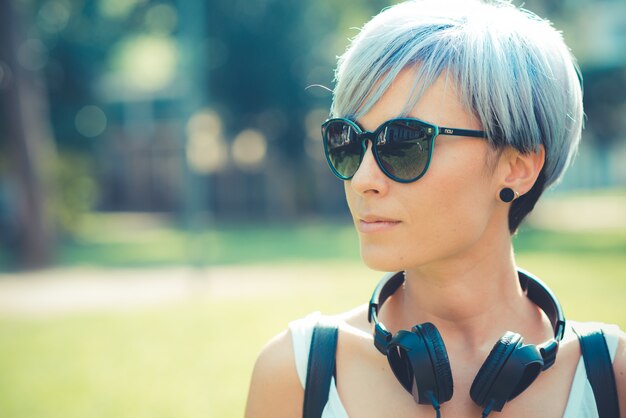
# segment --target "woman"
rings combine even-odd
[[[504,417],[595,417],[595,403],[581,365],[579,344],[569,322],[559,321],[556,308],[544,307],[552,297],[523,285],[534,281],[517,271],[511,237],[544,190],[560,178],[578,146],[583,118],[581,84],[576,64],[559,33],[539,17],[504,2],[452,1],[408,1],[386,9],[367,23],[339,61],[330,120],[323,125],[324,146],[332,172],[344,181],[346,197],[360,239],[361,255],[367,266],[378,271],[402,272],[391,291],[385,290],[372,311],[365,305],[334,318],[339,325],[336,367],[323,417],[433,417],[433,405],[444,417],[477,417],[498,410]],[[312,329],[319,319],[318,313],[294,322],[264,348],[255,366],[247,407],[246,417],[302,417],[305,378]],[[504,400],[478,394],[476,380],[484,379],[486,358],[508,356],[509,344],[516,339],[519,347],[531,344],[529,365]],[[626,412],[626,337],[617,327],[605,325],[604,330],[613,360],[620,409]],[[439,380],[431,391],[418,387],[423,370],[411,359],[410,344],[429,339],[446,341],[427,345]],[[374,330],[367,316],[385,325]],[[495,382],[485,390],[498,391],[503,383]]]

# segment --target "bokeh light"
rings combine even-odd
[[[103,133],[107,126],[107,118],[105,113],[100,107],[93,105],[88,105],[80,109],[75,118],[75,126],[77,131],[82,135],[89,138],[95,137]]]
[[[253,129],[247,129],[240,132],[235,138],[232,145],[232,154],[233,160],[238,167],[244,170],[254,170],[260,167],[266,155],[267,149],[267,141],[265,137],[260,131]]]
[[[222,124],[218,114],[210,110],[203,110],[193,115],[189,121],[187,127],[187,132],[188,138],[186,152],[186,156],[190,166],[197,173],[207,174],[219,171],[225,167],[228,161],[228,151],[227,146],[222,136]]]
[[[62,31],[67,25],[72,13],[72,6],[69,0],[47,0],[41,7],[37,16],[39,27],[49,33],[56,33]]]
[[[145,24],[147,29],[152,32],[164,35],[168,35],[174,31],[178,22],[177,10],[171,5],[166,3],[162,3],[153,6],[146,12],[145,19]]]
[[[179,56],[179,52],[175,40],[169,37],[152,35],[138,35],[126,39],[116,46],[112,53],[112,63],[113,71],[119,75],[125,89],[142,92],[153,92],[167,87],[175,79]]]
[[[122,19],[128,16],[137,6],[147,2],[147,0],[98,0],[98,8],[100,12],[104,16],[111,18]]]

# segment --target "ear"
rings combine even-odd
[[[527,193],[533,186],[544,164],[545,158],[545,148],[541,144],[537,152],[522,153],[512,148],[503,154],[501,164],[503,176],[502,179],[501,187],[509,187],[521,195]]]

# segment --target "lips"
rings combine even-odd
[[[369,233],[389,231],[398,225],[400,221],[393,219],[385,217],[374,215],[366,215],[360,217],[357,226],[358,230],[362,233]]]

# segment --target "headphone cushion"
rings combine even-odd
[[[492,387],[500,371],[510,356],[522,339],[521,335],[513,332],[506,332],[502,338],[495,344],[476,376],[470,389],[470,396],[478,405],[485,406]]]
[[[435,380],[437,385],[437,391],[436,395],[440,404],[451,399],[453,394],[453,380],[449,360],[443,339],[434,324],[428,322],[413,327],[413,332],[417,331],[421,333],[428,351],[435,376]],[[416,383],[418,377],[416,375]]]

